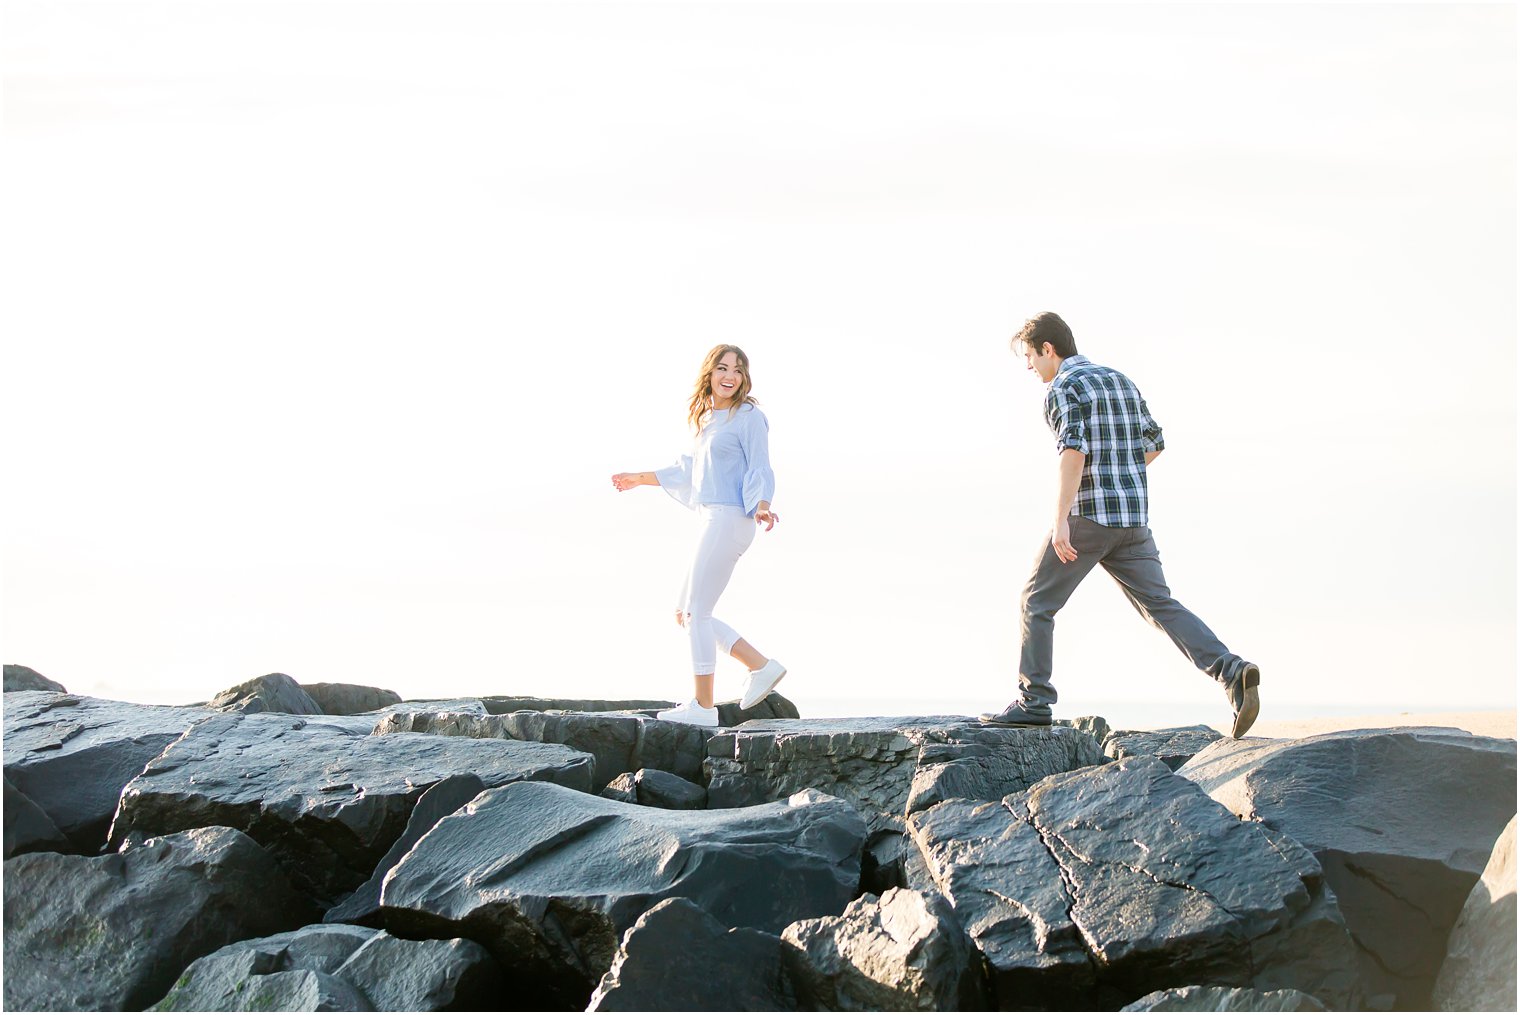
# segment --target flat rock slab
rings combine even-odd
[[[6,694],[4,714],[4,775],[16,788],[41,809],[78,852],[96,854],[106,845],[107,832],[123,788],[169,745],[195,723],[213,714],[198,708],[144,705],[42,691],[25,691]]]
[[[1236,814],[1288,834],[1312,851],[1321,864],[1359,949],[1369,1003],[1415,1010],[1428,1007],[1434,979],[1446,954],[1446,940],[1501,831],[1516,811],[1516,741],[1479,737],[1446,728],[1398,728],[1338,732],[1296,740],[1223,740],[1204,750],[1178,771]]]
[[[4,997],[7,1010],[139,1010],[163,997],[182,970],[195,959],[235,940],[298,927],[316,917],[312,905],[292,889],[276,860],[247,836],[230,828],[206,828],[150,840],[123,853],[92,857],[32,853],[4,861]]]
[[[522,783],[488,791],[437,824],[397,865],[384,882],[381,915],[387,929],[404,936],[463,936],[486,945],[523,989],[514,1004],[584,1007],[595,985],[611,965],[621,935],[651,906],[670,896],[690,898],[723,924],[775,933],[797,919],[841,913],[857,890],[865,825],[848,803],[814,792],[799,794],[790,801],[734,811],[666,811],[617,802],[541,783]]]
[[[460,939],[416,941],[404,940],[370,928],[327,923],[268,937],[239,941],[195,961],[152,1011],[335,1010],[422,1011],[456,1010],[489,1010],[499,1005],[503,986],[499,967],[478,944]]]
[[[1516,954],[1516,820],[1512,817],[1498,841],[1478,882],[1474,885],[1449,939],[1447,957],[1439,973],[1433,995],[1434,1008],[1445,1011],[1514,1011],[1517,999]]]
[[[930,875],[988,962],[999,1007],[1113,1007],[1158,989],[1201,982],[1268,989],[1294,987],[1341,1005],[1354,1003],[1353,946],[1312,856],[1288,837],[1240,820],[1154,758],[1132,759],[1049,777],[1023,793],[987,805],[954,799],[909,817],[909,825]]]
[[[1171,1011],[1204,1012],[1320,1012],[1329,1010],[1315,998],[1300,991],[1290,989],[1267,991],[1239,988],[1195,985],[1153,992],[1120,1010],[1130,1012]]]
[[[890,824],[912,806],[920,807],[952,795],[992,794],[993,800],[1050,774],[1102,760],[1097,745],[1088,735],[1066,726],[1037,729],[988,728],[964,716],[925,716],[756,721],[714,735],[707,743],[708,807],[746,807],[783,798],[804,788],[816,788],[854,803],[876,825]]]
[[[684,724],[662,721],[625,713],[587,713],[522,711],[499,715],[480,715],[458,712],[409,712],[398,709],[386,715],[373,729],[378,735],[406,732],[476,739],[511,740],[532,743],[561,744],[590,754],[596,761],[591,785],[598,792],[620,774],[642,768],[656,768],[692,780],[701,779],[708,730]]]
[[[608,712],[636,712],[652,718],[655,711],[672,708],[677,702],[643,699],[621,700],[557,699],[526,696],[490,696],[482,699],[491,714],[506,714],[519,711],[555,711],[593,713]],[[777,692],[773,692],[749,710],[741,709],[737,701],[716,702],[721,726],[734,726],[750,720],[781,718],[799,718],[799,713],[796,705]]]
[[[778,936],[748,928],[727,928],[685,897],[664,900],[644,913],[625,934],[610,967],[591,997],[587,1011],[797,1011],[796,991],[783,958],[784,946]]]
[[[402,835],[417,800],[429,787],[451,776],[471,774],[490,787],[523,780],[549,781],[582,791],[590,790],[592,758],[559,745],[402,734],[384,737],[360,736],[293,715],[212,716],[191,728],[125,788],[111,835],[117,843],[134,831],[154,835],[216,823],[238,827],[273,851],[298,884],[321,902],[333,901],[364,884],[391,845]]]
[[[943,1011],[986,1010],[987,995],[983,964],[946,902],[937,895],[894,889],[879,897],[869,895],[853,900],[841,916],[799,921],[784,929],[782,938],[790,947],[787,957],[799,995],[811,1011]]]
[[[271,673],[242,683],[218,693],[205,706],[214,711],[247,714],[270,712],[303,715],[318,715],[323,711],[311,696],[291,677],[282,673]]]
[[[1112,732],[1103,744],[1103,753],[1109,758],[1117,760],[1130,757],[1147,756],[1157,757],[1175,771],[1199,752],[1223,738],[1219,732],[1206,725],[1138,731],[1123,730]]]

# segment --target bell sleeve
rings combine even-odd
[[[654,474],[660,485],[673,499],[690,509],[695,507],[692,482],[693,468],[693,458],[689,456],[683,456],[671,466],[657,470]]]
[[[741,437],[741,443],[745,459],[745,470],[742,486],[743,505],[747,514],[753,516],[761,501],[771,502],[774,497],[775,481],[769,458],[768,443],[768,420],[757,408],[745,414],[750,417]]]

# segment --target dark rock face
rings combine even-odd
[[[707,742],[708,807],[743,807],[776,800],[805,788],[816,788],[852,802],[877,826],[888,826],[909,807],[910,798],[918,808],[945,796],[991,793],[1004,784],[1020,789],[1049,774],[1102,760],[1096,744],[1086,735],[1066,727],[1033,730],[988,728],[960,716],[759,721],[717,734]]]
[[[62,684],[51,680],[29,667],[13,664],[3,664],[3,691],[45,691],[63,694],[66,690]]]
[[[325,922],[341,924],[371,924],[378,926],[381,889],[385,876],[400,860],[439,820],[462,807],[485,789],[485,784],[474,774],[452,775],[433,785],[419,798],[411,813],[404,831],[382,858],[370,879],[324,917]]]
[[[1516,820],[1512,817],[1496,844],[1487,865],[1468,898],[1449,939],[1447,957],[1439,972],[1433,994],[1433,1007],[1443,1011],[1513,1011],[1517,1002],[1515,941],[1517,933],[1516,916]]]
[[[1012,729],[978,726],[965,726],[946,730],[943,740],[928,740],[920,747],[905,812],[912,813],[948,799],[998,800],[1012,793],[1021,792],[1047,776],[1100,763],[1104,760],[1097,741],[1083,732],[1061,727],[1046,729]]]
[[[13,692],[6,697],[4,713],[4,775],[15,787],[41,809],[71,843],[73,851],[95,854],[105,846],[108,828],[123,788],[160,752],[208,713],[197,709],[140,705],[51,692]]]
[[[567,713],[522,711],[501,715],[475,715],[458,712],[412,712],[397,710],[384,717],[375,727],[376,734],[407,732],[480,739],[496,739],[561,744],[591,754],[596,760],[592,787],[598,792],[620,773],[645,768],[656,768],[692,780],[700,779],[708,732],[694,726],[656,720],[637,715],[609,713]]]
[[[400,703],[401,699],[396,692],[368,686],[342,683],[312,683],[300,685],[321,713],[329,715],[354,715],[373,711]]]
[[[1153,992],[1120,1010],[1132,1012],[1167,1011],[1216,1012],[1319,1012],[1329,1010],[1314,997],[1293,989],[1267,991],[1239,988],[1195,985]]]
[[[215,711],[248,714],[268,712],[302,715],[320,715],[322,710],[307,692],[294,679],[283,673],[272,673],[242,683],[219,693],[206,703],[206,707]]]
[[[490,714],[505,714],[521,711],[549,712],[554,711],[592,713],[617,712],[636,712],[652,718],[655,711],[673,707],[677,702],[658,700],[611,700],[555,699],[526,696],[490,696],[482,699]],[[740,709],[737,701],[716,702],[721,726],[735,726],[746,721],[779,718],[799,718],[796,705],[775,691],[768,696],[751,709]]]
[[[323,903],[347,894],[365,882],[388,849],[402,835],[415,804],[425,790],[452,775],[473,774],[490,787],[521,780],[548,780],[586,792],[590,787],[591,758],[562,746],[402,734],[389,737],[359,736],[290,715],[228,715],[209,718],[191,728],[127,786],[110,835],[118,843],[130,833],[161,834],[216,823],[241,829],[275,853],[297,884]]]
[[[895,888],[879,898],[867,895],[850,903],[843,915],[795,922],[783,931],[782,938],[793,950],[787,955],[798,991],[809,1009],[831,1011],[940,1011],[985,1010],[987,997],[981,961],[943,899]]]
[[[590,1000],[587,1011],[796,1011],[796,991],[783,960],[783,944],[777,936],[748,928],[727,928],[686,898],[670,898],[647,910],[630,928]]]
[[[234,940],[298,927],[316,916],[309,902],[294,891],[275,860],[247,836],[229,828],[204,828],[148,841],[123,853],[94,857],[30,854],[4,861],[4,999],[8,1010],[139,1010],[163,996],[189,962]]]
[[[1157,989],[1200,982],[1274,989],[1285,987],[1310,988],[1337,1007],[1352,1003],[1353,948],[1313,858],[1289,839],[1236,818],[1154,758],[1138,758],[1049,777],[1025,792],[988,805],[953,799],[908,818],[930,874],[989,965],[999,1006],[1111,1007]]]
[[[1103,753],[1113,759],[1143,756],[1157,757],[1175,771],[1200,751],[1224,737],[1206,724],[1149,731],[1114,731],[1103,744]]]
[[[389,874],[382,890],[382,917],[388,930],[407,936],[464,936],[485,944],[526,992],[514,1004],[581,1007],[613,959],[619,936],[656,902],[678,896],[693,900],[726,926],[749,927],[773,933],[795,920],[841,912],[857,890],[864,824],[848,803],[810,791],[785,802],[736,811],[664,811],[621,803],[547,784],[522,783],[489,791],[438,823]]]
[[[236,942],[194,962],[152,1011],[317,1010],[388,1011],[489,1010],[500,1001],[502,984],[499,967],[480,946],[462,939],[409,941],[369,928],[324,924],[263,938]]]
[[[19,790],[6,777],[4,781],[3,824],[4,858],[28,852],[70,852],[73,848],[45,812]]]
[[[701,809],[706,806],[707,793],[703,787],[669,773],[653,769],[642,769],[637,772],[620,774],[600,794],[609,799],[672,810]]]
[[[1311,850],[1322,866],[1360,951],[1365,988],[1372,1003],[1415,1009],[1428,1007],[1435,976],[1445,956],[1448,935],[1501,830],[1515,812],[1516,742],[1480,737],[1449,729],[1404,728],[1333,733],[1292,741],[1219,741],[1178,770],[1238,816],[1286,833]]]

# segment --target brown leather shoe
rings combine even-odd
[[[1244,736],[1254,723],[1259,713],[1260,705],[1258,688],[1260,681],[1260,669],[1255,663],[1245,663],[1235,678],[1225,689],[1234,717],[1231,736],[1238,739]]]
[[[980,715],[980,722],[985,725],[1009,727],[1048,727],[1053,724],[1050,714],[1041,715],[1027,711],[1021,702],[1015,701],[1006,707],[1002,712],[994,714],[988,713]]]

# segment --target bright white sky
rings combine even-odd
[[[378,684],[412,697],[494,693],[685,698],[690,666],[670,610],[693,535],[693,517],[655,489],[616,495],[609,474],[664,466],[685,448],[684,403],[704,351],[721,340],[745,347],[771,428],[782,524],[745,557],[718,614],[792,669],[783,688],[808,714],[1001,707],[1014,692],[1017,595],[1052,514],[1056,455],[1040,414],[1042,389],[1007,342],[1024,318],[1050,308],[1068,319],[1084,352],[1131,375],[1165,429],[1168,450],[1152,471],[1153,525],[1174,592],[1265,673],[1264,711],[1515,706],[1516,16],[1513,6],[1088,6],[795,4],[103,3],[9,1],[4,22],[4,660],[30,665],[77,691],[144,701],[193,701],[260,673]],[[1057,621],[1059,712],[1123,713],[1126,702],[1177,703],[1174,722],[1221,721],[1224,699],[1095,572]],[[719,689],[736,694],[739,666],[724,662]]]

